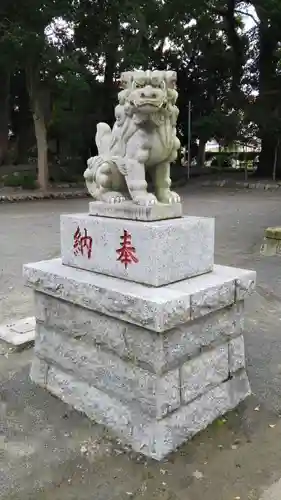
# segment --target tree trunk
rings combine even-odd
[[[102,108],[102,113],[103,115],[102,120],[109,123],[109,124],[113,124],[114,120],[114,105],[116,97],[115,94],[114,82],[114,78],[116,67],[117,45],[115,49],[115,47],[111,46],[106,54],[106,60],[104,78],[104,96]]]
[[[279,139],[275,149],[274,156],[274,162],[273,169],[272,178],[275,183],[276,180],[276,176],[278,161],[279,148],[280,144],[280,140]]]
[[[26,72],[27,80],[27,85],[29,93],[34,125],[34,127],[37,145],[38,167],[38,175],[37,179],[40,189],[45,190],[48,188],[49,182],[48,153],[47,130],[45,116],[45,108],[43,95],[37,75],[36,71],[32,68],[28,68]]]
[[[261,132],[261,151],[259,159],[258,167],[257,168],[256,175],[259,177],[271,178],[272,174],[272,171],[274,163],[274,153],[276,148],[277,142],[272,135],[265,132]],[[278,172],[281,170],[277,162],[276,169],[276,174],[278,177]]]
[[[9,137],[9,101],[10,79],[10,73],[2,69],[0,72],[0,165],[2,165],[5,160],[8,151]]]
[[[118,59],[118,48],[120,44],[120,28],[118,14],[112,20],[112,21],[108,38],[109,41],[105,49],[105,58],[104,81],[103,87],[104,91],[103,95],[104,95],[102,106],[102,121],[107,121],[110,125],[114,123],[114,108],[116,100],[116,90],[114,82],[116,72],[116,68]]]
[[[48,156],[47,132],[44,117],[40,116],[39,107],[38,108],[34,115],[34,122],[36,139],[37,143],[38,165],[38,177],[37,179],[39,187],[43,190],[45,190],[48,188],[49,180]]]
[[[226,9],[220,14],[223,14],[225,21],[225,31],[227,36],[228,42],[232,50],[231,67],[232,65],[232,80],[231,84],[232,98],[237,107],[237,99],[238,103],[241,95],[241,81],[243,74],[243,69],[246,59],[244,42],[237,29],[237,23],[235,15],[235,10],[237,6],[237,0],[227,0],[226,5]]]
[[[206,146],[206,140],[204,139],[199,139],[199,143],[197,155],[197,166],[203,168],[205,164]]]
[[[265,117],[265,122],[260,124],[261,154],[260,153],[259,163],[256,174],[258,176],[271,178],[274,161],[274,153],[277,145],[278,139],[270,129],[271,119],[274,119],[276,114],[276,100],[280,91],[276,84],[276,73],[278,61],[276,55],[278,43],[275,32],[271,28],[267,18],[263,19],[263,12],[257,10],[260,19],[259,36],[259,100],[257,105],[261,107],[261,115]],[[276,167],[276,176],[280,175],[281,170],[280,159]]]

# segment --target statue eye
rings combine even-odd
[[[144,87],[144,83],[143,82],[135,81],[134,84],[135,88],[140,88]]]

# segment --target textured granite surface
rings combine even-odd
[[[65,372],[61,369],[35,357],[30,374],[33,381],[78,410],[84,413],[91,419],[106,426],[110,429],[125,442],[131,445],[133,449],[157,460],[161,460],[192,436],[205,428],[217,418],[235,407],[251,393],[247,376],[244,371],[237,372],[236,376],[203,394],[187,405],[181,407],[162,420],[156,420],[141,414],[136,406],[123,404],[119,399],[112,397],[82,380],[78,380],[73,373]]]
[[[215,265],[213,272],[157,289],[136,283],[130,283],[123,280],[73,268],[63,265],[60,259],[48,260],[24,266],[24,274],[27,284],[36,290],[52,296],[109,316],[117,318],[153,331],[162,332],[173,328],[194,319],[202,317],[238,302],[253,292],[255,285],[256,273],[252,271]]]
[[[47,328],[65,334],[67,338],[80,338],[89,346],[100,346],[105,350],[117,355],[123,359],[133,359],[135,364],[155,373],[162,373],[197,355],[205,349],[222,344],[241,335],[244,327],[244,306],[242,302],[215,312],[191,322],[181,325],[166,332],[154,332],[136,325],[101,314],[39,292],[35,292],[35,310],[36,320]]]
[[[63,264],[95,272],[157,287],[182,280],[211,271],[214,263],[214,218],[184,217],[176,219],[153,222],[144,222],[91,216],[87,214],[61,215],[61,254]],[[90,253],[87,245],[91,245]]]

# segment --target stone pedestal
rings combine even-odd
[[[212,219],[188,217],[158,221],[115,219],[110,217],[87,215],[62,216],[61,232],[62,258],[26,265],[23,271],[28,285],[34,288],[36,325],[35,355],[31,371],[31,379],[95,421],[107,426],[135,450],[159,460],[218,417],[235,407],[251,393],[246,372],[243,334],[244,316],[244,301],[254,289],[256,272],[213,265],[214,223]],[[124,231],[128,238],[124,244]]]
[[[261,255],[269,257],[276,255],[281,255],[281,227],[270,227],[265,230],[265,234],[263,242],[260,251]]]
[[[202,274],[212,270],[214,262],[214,223],[213,219],[195,217],[186,217],[150,222],[99,217],[83,214],[61,215],[61,242],[62,262],[66,265],[157,287]],[[78,248],[73,252],[74,236],[76,232],[84,237],[85,231],[91,240],[92,247],[89,255],[86,247]],[[124,247],[122,258],[122,245]]]

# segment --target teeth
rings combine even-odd
[[[144,103],[139,103],[135,100],[134,99],[133,103],[136,108],[137,108],[148,105],[154,106],[158,108],[161,108],[163,106],[163,102],[160,102],[157,106],[156,103],[153,101],[150,102],[148,101]]]

